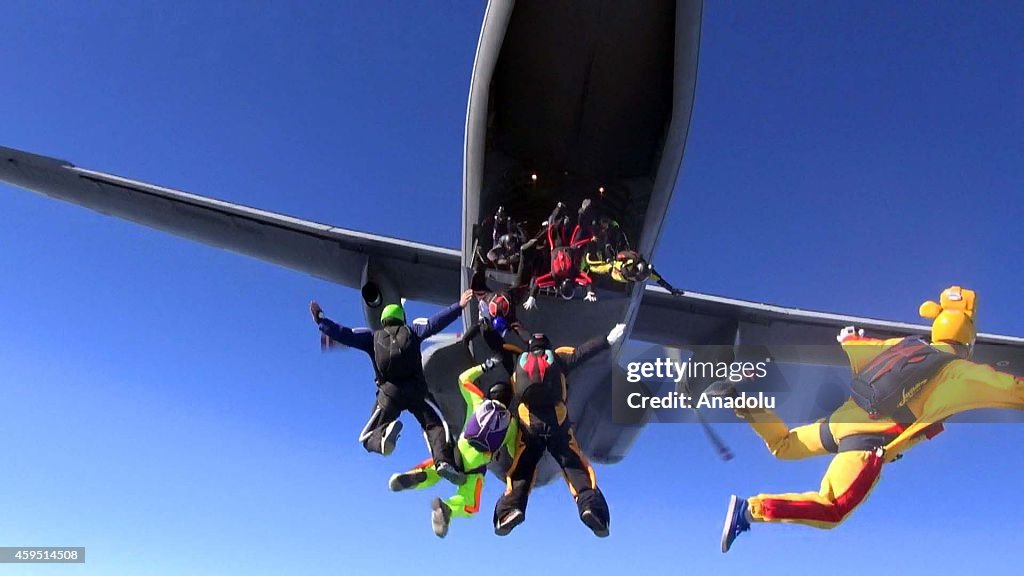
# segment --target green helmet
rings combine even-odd
[[[404,310],[400,304],[390,304],[385,306],[381,314],[380,320],[382,325],[403,324],[405,323],[405,315]]]

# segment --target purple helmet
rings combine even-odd
[[[505,435],[510,423],[511,415],[507,407],[497,401],[488,399],[483,401],[475,410],[467,422],[462,434],[473,447],[483,452],[494,453],[499,449],[504,441]]]

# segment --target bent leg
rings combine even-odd
[[[519,439],[515,455],[506,476],[506,490],[496,504],[494,514],[494,520],[495,524],[513,510],[518,510],[525,513],[530,493],[534,483],[538,464],[544,452],[544,443],[524,430]]]
[[[417,420],[421,426],[433,459],[437,463],[443,462],[454,465],[454,457],[452,445],[450,441],[448,430],[440,410],[434,402],[426,397],[418,397],[408,402],[407,409]]]
[[[465,482],[459,486],[456,494],[446,500],[445,503],[452,512],[452,516],[469,518],[474,515],[479,509],[480,498],[484,481],[484,473],[468,474]]]
[[[402,407],[390,397],[378,390],[373,412],[360,434],[359,440],[368,452],[384,454],[384,433],[388,425],[397,420],[401,413]]]
[[[837,454],[829,465],[818,492],[775,494],[762,494],[748,499],[749,511],[753,521],[802,524],[820,528],[834,528],[847,518],[852,511],[864,501],[877,482],[884,460],[873,451],[849,451]]]
[[[434,466],[433,458],[429,458],[402,474],[411,479],[415,479],[416,483],[412,487],[417,490],[431,487],[438,483],[440,477],[437,473]]]
[[[745,410],[736,412],[742,418],[749,423],[752,428],[765,443],[771,454],[777,458],[785,460],[792,460],[827,454],[828,450],[823,446],[821,438],[820,422],[800,426],[791,430],[775,413],[769,410]]]
[[[605,499],[597,486],[595,473],[589,462],[579,449],[572,426],[565,425],[549,440],[548,450],[562,469],[565,480],[577,504],[579,513],[582,519],[584,513],[588,511],[593,512],[604,526],[608,525],[610,518],[610,513]]]

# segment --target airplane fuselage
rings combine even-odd
[[[584,0],[557,2],[491,0],[487,8],[475,60],[466,123],[462,237],[463,288],[468,287],[476,242],[490,243],[490,230],[485,223],[501,205],[513,221],[525,221],[529,235],[541,232],[541,224],[559,201],[573,218],[583,199],[591,199],[596,214],[617,220],[634,248],[649,259],[655,248],[680,167],[693,104],[702,7],[700,1],[670,0],[627,2]],[[632,326],[644,287],[637,285],[598,290],[599,302],[583,302],[581,292],[569,302],[555,296],[539,297],[537,310],[518,310],[518,318],[529,331],[546,333],[556,346],[575,346],[590,338],[602,336],[619,321]],[[620,429],[611,424],[609,386],[618,349],[571,375],[570,414],[577,425],[581,441],[595,459],[614,462],[626,452],[637,430]],[[493,274],[489,280],[495,289],[507,287],[507,275]],[[464,316],[467,329],[477,319],[477,311],[471,307]]]

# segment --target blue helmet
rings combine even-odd
[[[503,333],[508,329],[508,322],[503,316],[499,316],[492,319],[492,327],[497,331]]]

